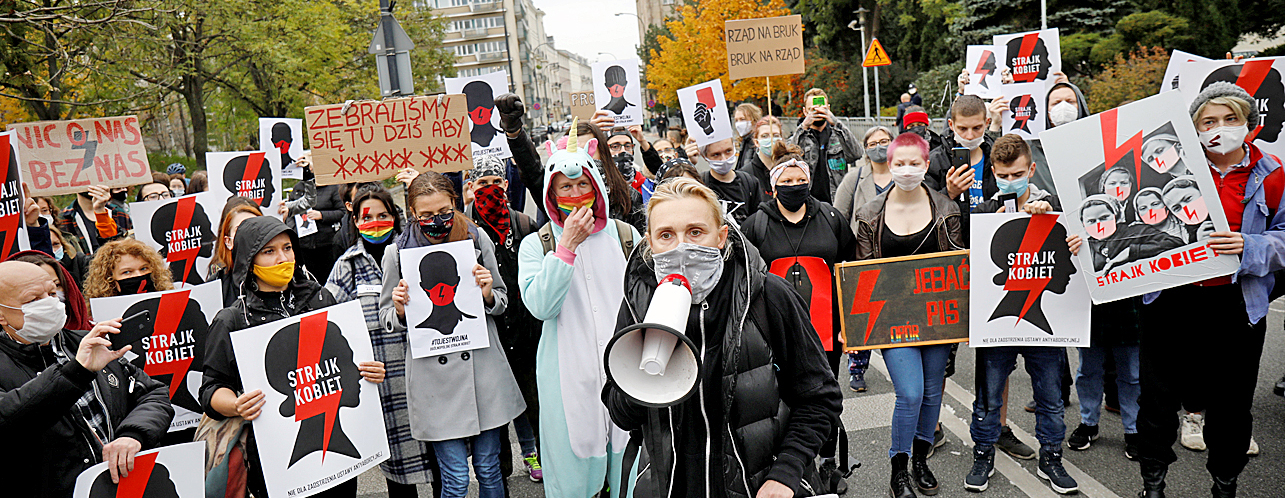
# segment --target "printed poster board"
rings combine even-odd
[[[1024,213],[974,214],[970,218],[970,247],[982,257],[973,260],[970,269],[969,301],[972,312],[969,316],[969,343],[971,347],[1025,346],[1090,347],[1091,300],[1085,280],[1080,277],[1077,262],[1068,248],[1066,228],[1059,223],[1059,214],[1028,215]]]
[[[249,198],[258,204],[264,215],[280,218],[278,211],[281,202],[282,178],[279,154],[274,151],[240,151],[238,152],[210,152],[206,154],[209,179],[209,191],[218,195],[220,209],[215,213],[221,213],[221,207],[229,197],[237,196]]]
[[[1211,232],[1229,230],[1222,204],[1183,99],[1179,92],[1167,92],[1059,126],[1040,134],[1059,197],[1066,211],[1068,231],[1086,241],[1078,256],[1094,303],[1100,304],[1233,273],[1239,268],[1239,258],[1233,255],[1215,256],[1207,244]]]
[[[1059,32],[1057,27],[1045,30],[1001,35],[993,35],[993,44],[1000,55],[1000,69],[1009,69],[1012,73],[1014,83],[1045,82],[1051,78],[1050,74],[1061,71],[1060,42]]]
[[[1180,89],[1180,72],[1183,66],[1186,62],[1205,61],[1212,61],[1214,60],[1175,49],[1172,50],[1170,59],[1166,68],[1165,74],[1161,82],[1160,93]]]
[[[689,123],[689,135],[700,147],[734,137],[731,114],[724,96],[721,79],[715,79],[678,90],[677,94],[683,114],[684,122]]]
[[[28,181],[32,196],[53,196],[87,191],[89,185],[105,185],[109,187],[120,187],[150,183],[152,178],[138,118],[132,115],[112,117],[10,124],[7,129],[14,132],[22,164],[22,177]]]
[[[641,85],[638,58],[621,60],[596,62],[592,66],[592,79],[596,105],[600,109],[608,111],[613,117],[615,126],[643,125],[643,121]]]
[[[587,122],[591,119],[597,110],[593,91],[588,91],[584,92],[572,92],[569,94],[570,110],[571,117],[578,117],[580,121]]]
[[[732,80],[754,77],[762,77],[804,73],[803,26],[800,14],[780,17],[725,21],[725,35],[728,64],[728,77]]]
[[[472,241],[465,240],[399,251],[403,278],[408,284],[409,301],[406,307],[406,319],[412,359],[490,347],[489,336],[482,293],[473,275],[473,267],[479,263]]]
[[[1245,89],[1255,100],[1259,110],[1260,124],[1256,130],[1250,130],[1249,138],[1264,152],[1285,158],[1285,84],[1285,78],[1281,77],[1285,69],[1285,57],[1265,57],[1244,60],[1238,63],[1232,60],[1207,60],[1182,63],[1179,67],[1179,90],[1183,97],[1183,111],[1205,87],[1217,81],[1231,82]]]
[[[1002,52],[992,45],[968,45],[966,55],[966,67],[969,76],[969,80],[964,89],[964,93],[970,95],[976,95],[984,99],[991,99],[1001,96],[1000,85],[1002,84],[998,62]]]
[[[193,429],[198,425],[202,412],[199,396],[208,327],[215,314],[223,308],[221,282],[213,282],[170,291],[90,299],[91,314],[101,320],[128,317],[147,310],[152,318],[153,334],[134,343],[131,351],[126,356],[152,378],[169,385],[169,396],[176,413],[168,431]]]
[[[30,242],[27,236],[24,211],[26,206],[18,149],[13,139],[14,131],[0,133],[0,160],[5,162],[0,168],[0,218],[0,261],[7,260],[9,256],[19,251],[30,249]]]
[[[445,78],[445,86],[447,94],[463,94],[466,98],[471,140],[472,158],[487,155],[502,159],[512,156],[508,144],[507,137],[500,128],[500,116],[495,110],[495,97],[508,92],[508,74],[505,70],[477,76],[457,78]]]
[[[122,477],[119,484],[113,483],[107,462],[101,462],[84,471],[77,477],[72,498],[204,498],[205,454],[204,444],[200,442],[190,442],[137,453],[134,458],[134,470],[126,477]]]
[[[1000,89],[1004,98],[1009,99],[1008,108],[1002,114],[1002,127],[1003,133],[1015,133],[1027,140],[1037,139],[1040,133],[1046,129],[1047,120],[1045,114],[1047,108],[1045,104],[1047,96],[1043,81],[1032,83],[1018,83],[1001,85]]]
[[[135,221],[134,238],[157,250],[169,265],[176,286],[201,284],[209,273],[209,266],[216,249],[220,217],[226,198],[213,192],[202,192],[171,199],[130,203],[130,212]]]
[[[265,396],[261,414],[252,423],[269,496],[305,498],[331,488],[378,466],[390,456],[378,389],[361,378],[358,363],[375,359],[359,301],[348,302],[232,333],[231,338],[245,392],[261,390]]]
[[[435,171],[442,173],[465,170],[472,167],[466,96],[459,94],[450,94],[313,106],[305,108],[305,117],[314,171],[318,185],[374,181],[393,177],[400,169],[411,168],[420,172]]]
[[[964,342],[968,340],[969,282],[969,251],[963,250],[930,254],[842,263],[835,266],[839,292],[842,333],[846,336],[846,351]]]
[[[294,162],[304,154],[303,143],[303,132],[302,119],[294,118],[259,118],[259,131],[260,141],[259,150],[270,151],[275,151],[279,154],[283,178],[300,180],[303,176],[302,168]]]

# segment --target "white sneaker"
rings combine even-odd
[[[1251,439],[1247,453],[1247,455],[1252,456],[1256,456],[1260,454],[1260,449],[1258,445],[1251,435]]]
[[[1192,413],[1184,412],[1180,417],[1180,427],[1181,433],[1180,442],[1182,446],[1190,450],[1197,451],[1203,451],[1207,449],[1203,436],[1203,428],[1204,422],[1202,413]]]

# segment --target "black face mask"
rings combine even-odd
[[[152,279],[152,274],[148,274],[122,279],[117,281],[121,295],[130,295],[156,291]]]
[[[810,184],[804,183],[802,184],[776,186],[776,197],[785,209],[791,212],[796,212],[802,207],[810,195]]]
[[[635,171],[633,165],[634,158],[633,154],[623,152],[614,156],[613,155],[613,160],[618,169],[627,181],[632,181],[635,175]]]
[[[122,191],[118,192],[114,192],[110,195],[113,199],[119,202],[126,202],[127,198],[128,191]]]

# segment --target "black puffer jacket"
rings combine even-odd
[[[64,330],[47,346],[21,345],[7,337],[0,337],[0,435],[8,450],[0,458],[0,466],[6,479],[4,495],[8,496],[64,498],[71,495],[77,475],[102,460],[102,448],[75,408],[76,401],[87,391],[94,391],[106,410],[109,440],[128,436],[141,442],[144,450],[153,448],[166,433],[174,415],[166,385],[147,376],[142,370],[123,360],[113,361],[97,373],[87,370],[74,360],[78,346],[86,332]],[[59,348],[71,361],[58,366],[53,347]]]
[[[610,380],[604,388],[602,397],[616,425],[631,432],[631,447],[641,440],[635,497],[719,496],[746,498],[755,496],[765,480],[774,480],[792,488],[798,496],[812,496],[818,480],[813,460],[841,411],[842,395],[809,319],[807,306],[782,278],[768,274],[756,250],[734,230],[729,238],[730,247],[720,282],[705,303],[692,306],[687,331],[704,358],[702,387],[690,399],[670,408],[646,408],[631,401]],[[646,245],[629,259],[625,283],[626,297],[617,322],[620,328],[639,322],[645,315],[657,283]],[[619,483],[619,476],[610,476],[613,484]]]

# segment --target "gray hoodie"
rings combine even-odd
[[[1027,140],[1032,152],[1032,159],[1037,165],[1036,170],[1031,180],[1032,184],[1054,195],[1058,194],[1043,150],[1040,139]],[[1081,90],[1074,84],[1067,82],[1060,82],[1050,87],[1048,94],[1061,87],[1068,87],[1075,93],[1079,109],[1078,120],[1090,115],[1085,97]],[[1050,120],[1047,105],[1045,111],[1046,128],[1051,129],[1055,126]],[[1048,95],[1046,95],[1046,104],[1048,101]]]

